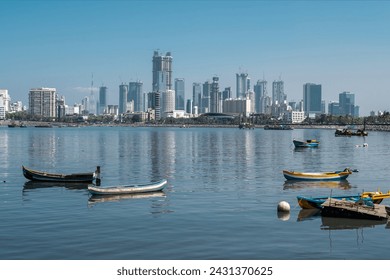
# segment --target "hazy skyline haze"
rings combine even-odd
[[[192,98],[192,82],[204,83],[215,75],[219,77],[220,89],[230,86],[235,97],[236,73],[247,72],[251,80],[251,90],[258,79],[265,78],[268,82],[268,94],[271,95],[272,80],[283,79],[288,100],[300,101],[303,97],[303,83],[317,83],[322,85],[322,97],[326,102],[338,100],[339,92],[348,91],[355,94],[356,105],[360,106],[360,115],[368,115],[371,110],[390,110],[387,78],[390,68],[390,39],[387,35],[390,16],[390,1],[194,1],[188,1],[0,1],[0,36],[1,40],[0,65],[0,88],[8,89],[13,101],[21,100],[27,106],[28,90],[35,87],[55,87],[60,95],[64,95],[68,105],[78,102],[90,92],[92,72],[95,87],[103,85],[108,86],[108,104],[118,104],[119,84],[137,80],[143,81],[145,92],[151,91],[153,51],[158,50],[163,53],[171,51],[173,59],[173,78],[184,78],[186,85],[186,99]]]

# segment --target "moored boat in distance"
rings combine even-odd
[[[154,192],[163,190],[167,183],[167,179],[163,179],[159,181],[143,184],[138,184],[118,186],[106,187],[99,187],[92,185],[88,185],[88,190],[91,194],[96,195],[108,195],[127,194],[146,193],[150,192]]]
[[[264,126],[264,130],[293,130],[293,127],[289,125],[285,125],[281,124],[282,125],[266,125]]]
[[[307,141],[293,139],[294,146],[297,148],[306,147],[318,147],[320,142],[315,139],[311,139],[305,140]]]
[[[318,181],[334,181],[343,180],[347,178],[352,172],[349,168],[345,168],[343,171],[321,172],[301,172],[285,170],[282,171],[284,176],[287,180]]]
[[[336,129],[335,134],[335,136],[368,136],[368,132],[363,129],[359,129],[355,131],[348,129]]]
[[[43,171],[39,171],[30,169],[22,165],[23,174],[26,179],[34,181],[57,182],[91,182],[99,177],[100,171],[100,167],[98,166],[96,172],[79,173],[63,174],[55,173],[51,173]]]
[[[239,128],[242,129],[254,129],[255,127],[255,125],[251,123],[247,122],[243,122],[239,124]]]

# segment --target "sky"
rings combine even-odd
[[[162,53],[171,52],[173,59],[173,78],[184,78],[186,86],[186,100],[192,98],[192,83],[209,81],[214,76],[218,76],[220,89],[231,86],[235,97],[236,73],[247,72],[251,80],[251,88],[260,78],[268,81],[268,95],[272,96],[272,81],[282,79],[288,101],[300,101],[303,97],[303,83],[322,84],[322,99],[326,101],[338,101],[339,93],[346,91],[355,94],[355,105],[360,106],[360,116],[368,115],[372,111],[390,111],[390,89],[389,85],[390,63],[390,1],[318,1],[204,0],[138,1],[124,0],[76,1],[0,0],[0,89],[8,89],[12,102],[21,100],[28,107],[28,93],[31,88],[44,87],[54,87],[60,95],[64,96],[68,105],[81,102],[82,98],[90,94],[92,79],[96,96],[98,86],[108,86],[108,104],[118,104],[120,84],[138,80],[143,81],[143,90],[148,93],[152,88],[152,57],[155,49]]]

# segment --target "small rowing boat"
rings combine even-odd
[[[167,183],[167,179],[164,179],[159,181],[145,184],[139,184],[119,186],[107,187],[99,187],[92,185],[88,185],[88,190],[91,194],[96,195],[103,195],[126,194],[132,194],[141,193],[154,192],[163,190],[163,189]]]
[[[320,142],[314,139],[311,139],[304,141],[293,139],[294,146],[297,148],[316,147],[318,147],[319,143]]]
[[[343,180],[347,178],[352,172],[349,168],[345,168],[343,171],[321,172],[299,172],[295,171],[283,170],[283,174],[286,179],[289,180],[296,180],[317,181],[334,181]]]
[[[51,173],[43,171],[39,171],[30,169],[24,166],[22,166],[23,174],[26,179],[34,181],[57,182],[91,182],[96,178],[97,178],[100,168],[98,165],[96,172],[81,173],[63,174],[55,173]]]

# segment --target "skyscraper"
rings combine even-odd
[[[153,68],[152,70],[153,74],[152,87],[153,91],[157,92],[158,91],[163,91],[172,89],[172,57],[170,52],[167,52],[165,56],[162,55],[157,52],[159,51],[154,51],[153,60]],[[161,87],[163,86],[164,88]]]
[[[173,90],[166,90],[166,91],[161,93],[161,113],[162,117],[167,117],[167,114],[174,111],[175,109],[175,91]]]
[[[34,88],[29,91],[29,114],[34,115],[45,117],[56,117],[56,88]]]
[[[128,89],[128,85],[122,83],[119,87],[119,114],[126,113],[127,103]]]
[[[206,81],[203,85],[202,96],[201,100],[201,104],[200,108],[202,113],[209,113],[210,111],[210,98],[212,83],[211,83],[208,81]]]
[[[105,111],[107,104],[107,87],[105,86],[101,86],[99,89],[99,103],[97,115],[104,114],[105,112]]]
[[[279,104],[279,105],[283,104],[287,97],[284,92],[284,82],[281,80],[277,81],[274,81],[272,84],[272,102],[275,106],[275,104]]]
[[[192,91],[193,105],[194,106],[199,106],[201,102],[202,92],[202,87],[201,83],[193,83]]]
[[[237,72],[236,77],[236,97],[239,98],[245,98],[247,92],[250,88],[250,78],[249,78],[247,73],[242,73],[238,74]]]
[[[339,94],[339,113],[344,116],[347,115],[355,117],[357,117],[359,116],[357,106],[355,106],[355,95],[349,92],[343,92]]]
[[[135,112],[139,112],[144,111],[144,96],[142,91],[143,85],[144,84],[140,81],[135,81],[137,82],[130,82],[129,85],[129,89],[127,99],[128,103],[129,101],[133,101],[134,103],[134,110]]]
[[[148,100],[149,107],[155,110],[155,117],[157,121],[161,118],[162,108],[161,109],[162,102],[160,102],[160,97],[163,102],[163,93],[167,91],[172,89],[172,57],[170,52],[167,52],[165,56],[158,53],[158,51],[154,51],[152,63],[152,75],[153,73],[152,82],[152,91],[149,95]],[[156,101],[151,99],[156,98]]]
[[[2,100],[2,104],[0,104],[0,105],[4,107],[4,111],[7,112],[9,111],[10,107],[10,98],[8,92],[8,90],[6,89],[0,89],[0,97]]]
[[[258,80],[256,84],[255,86],[254,84],[254,89],[255,97],[254,95],[255,108],[255,112],[258,113],[263,113],[263,115],[266,111],[266,108],[268,104],[266,104],[267,88],[267,81],[263,80]]]
[[[210,98],[210,111],[208,112],[215,113],[221,113],[222,111],[222,101],[221,94],[219,91],[219,78],[217,77],[213,77],[213,81],[211,85]]]
[[[307,83],[303,85],[303,93],[304,111],[306,116],[308,116],[311,114],[321,114],[322,112],[322,88],[320,84]]]
[[[185,92],[185,80],[182,78],[176,78],[175,81],[175,104],[176,110],[184,110]]]

